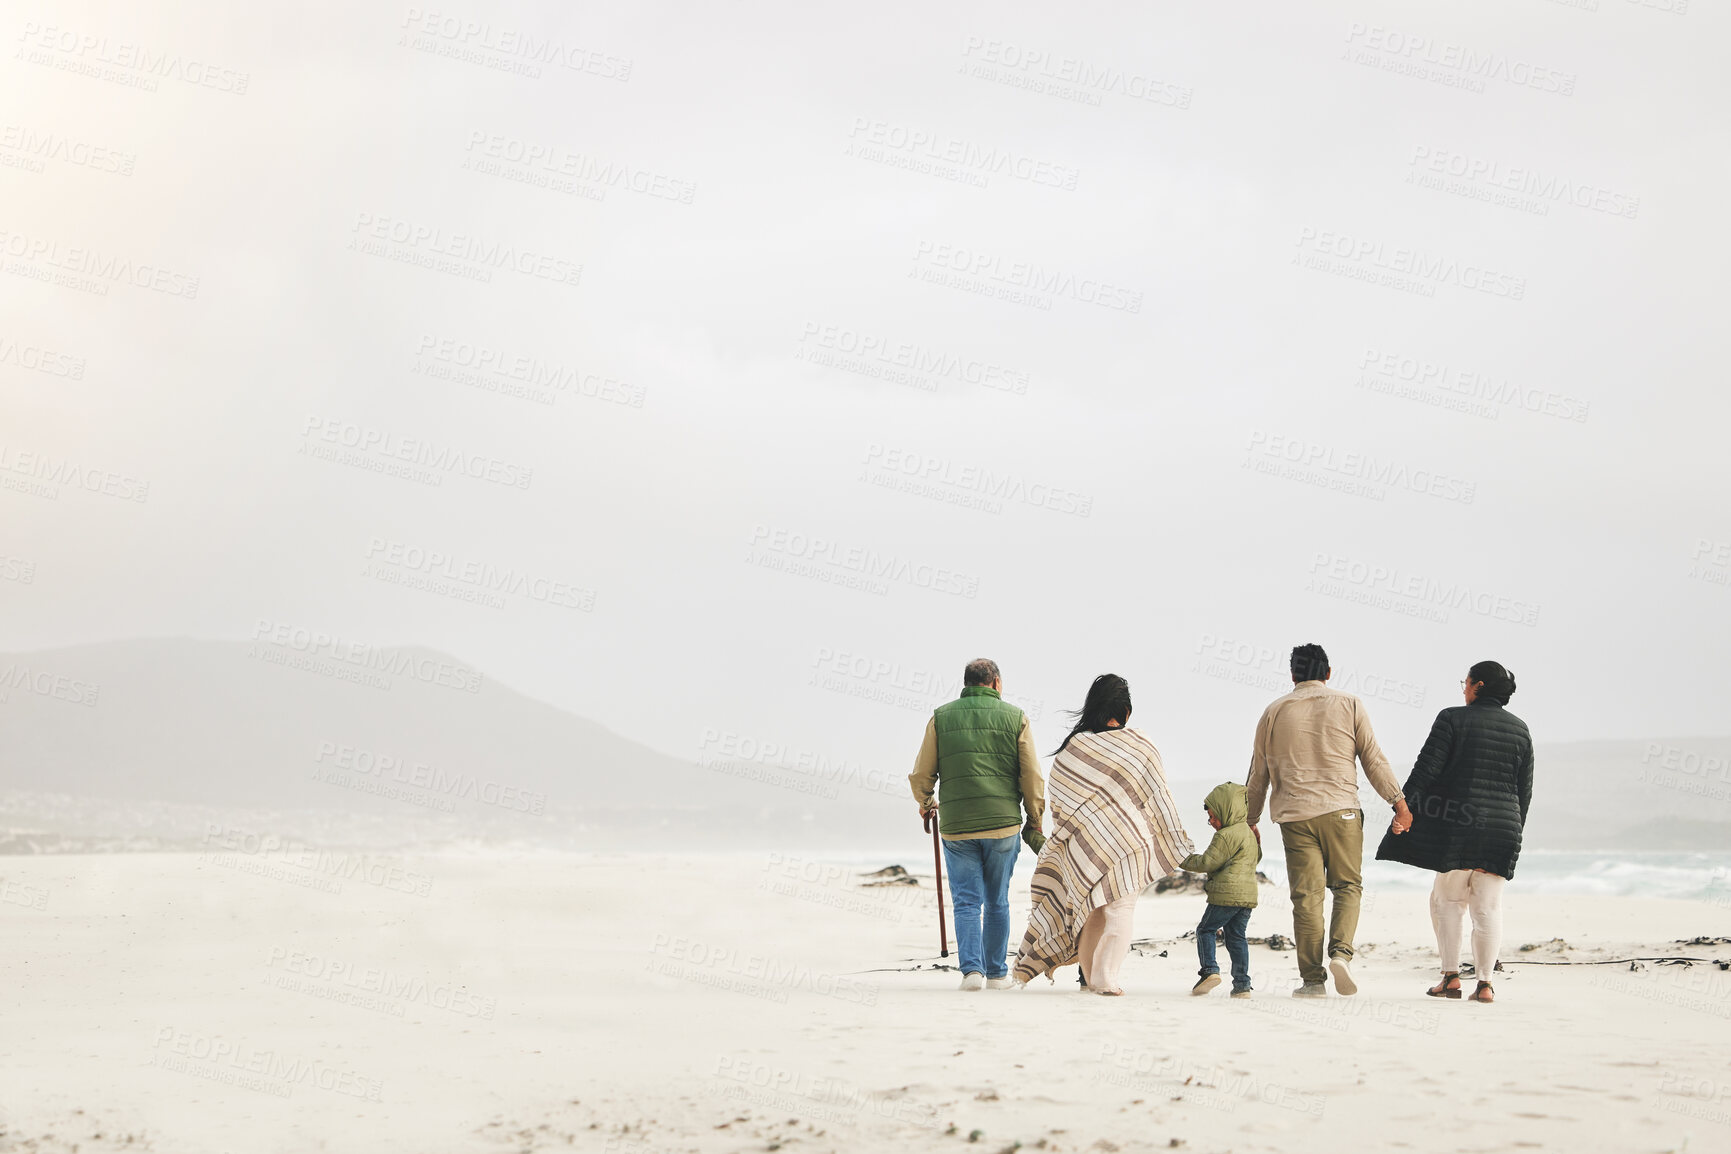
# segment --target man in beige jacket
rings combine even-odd
[[[1281,827],[1293,912],[1294,936],[1303,985],[1292,993],[1298,997],[1326,997],[1326,978],[1332,974],[1338,993],[1350,996],[1358,991],[1350,970],[1360,903],[1364,814],[1358,804],[1358,762],[1376,793],[1395,807],[1394,829],[1404,833],[1413,818],[1376,738],[1362,700],[1325,685],[1332,671],[1323,647],[1311,643],[1293,648],[1290,667],[1295,689],[1268,706],[1258,725],[1247,782],[1249,826],[1256,834],[1267,794],[1270,815]],[[1327,965],[1324,969],[1323,889],[1333,894],[1327,941]]]

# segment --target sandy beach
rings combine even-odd
[[[1024,989],[961,994],[954,973],[938,969],[932,886],[865,888],[858,867],[775,853],[724,857],[513,855],[401,858],[279,851],[238,843],[227,853],[10,857],[0,877],[0,948],[8,981],[0,1012],[1,1148],[40,1151],[670,1151],[1080,1150],[1321,1151],[1333,1149],[1699,1151],[1731,1149],[1731,1063],[1722,1041],[1731,1013],[1731,976],[1716,966],[1533,966],[1644,955],[1731,957],[1727,945],[1679,945],[1731,921],[1723,904],[1508,893],[1507,976],[1493,1007],[1423,998],[1435,962],[1423,893],[1368,889],[1360,932],[1359,997],[1295,1002],[1293,954],[1252,946],[1255,999],[1190,998],[1195,946],[1177,939],[1199,916],[1197,896],[1144,896],[1121,1000],[1077,994],[1073,968]],[[1291,933],[1284,894],[1267,885],[1250,934]],[[1030,861],[1012,884],[1019,933]]]
[[[46,3],[13,8],[0,81],[0,941],[0,1154],[1359,1154],[1731,1154],[1731,393],[1721,380],[1731,99],[1731,2],[1585,0],[1464,4],[880,3],[858,10],[774,0],[392,4]],[[1439,999],[1429,870],[1482,920],[1505,918],[1494,1004]],[[1023,976],[1089,942],[1090,993],[1072,964],[1022,987],[972,990],[998,963],[939,944],[939,908],[989,906],[995,954],[1010,852],[1011,955],[1033,925]],[[1202,887],[1158,890],[1184,864],[1203,869],[1238,956],[1247,903],[1252,997],[1194,996]],[[1350,973],[1319,998],[1313,896],[1363,871]],[[1301,900],[1309,994],[1299,1000],[1291,889]]]

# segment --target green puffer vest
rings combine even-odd
[[[940,834],[947,837],[1022,825],[1018,753],[1018,739],[1025,719],[1022,710],[1001,700],[998,691],[983,686],[967,686],[959,699],[938,707],[933,716],[937,736]]]

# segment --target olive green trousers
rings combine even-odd
[[[1363,834],[1363,811],[1349,808],[1298,821],[1280,823],[1293,910],[1294,939],[1301,978],[1307,985],[1326,982],[1326,958],[1354,956],[1354,939],[1360,911]],[[1324,952],[1323,907],[1325,889],[1334,895],[1328,926],[1326,957]]]

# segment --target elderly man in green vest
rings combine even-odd
[[[936,809],[950,884],[962,990],[1010,987],[1007,957],[1010,930],[1008,890],[1021,836],[1037,854],[1045,839],[1041,831],[1045,806],[1044,783],[1026,714],[1001,698],[1002,681],[997,663],[981,658],[966,665],[961,698],[935,709],[909,779],[922,816]],[[941,807],[934,799],[934,788],[941,790]]]

